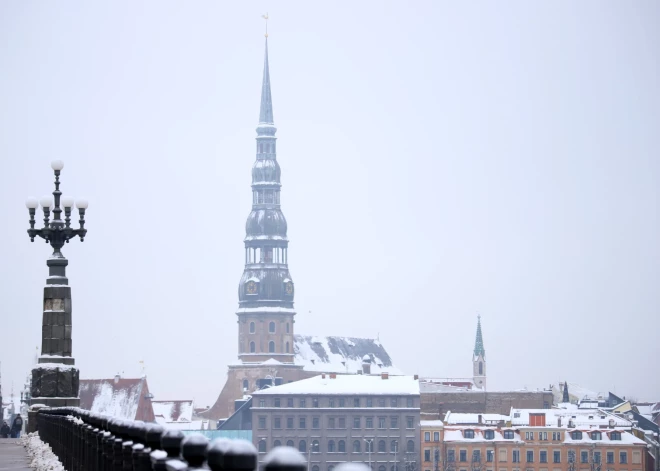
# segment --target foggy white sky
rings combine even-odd
[[[200,406],[213,404],[224,382],[227,364],[236,361],[237,285],[243,269],[243,228],[251,206],[250,171],[254,160],[263,58],[263,13],[269,11],[271,79],[283,186],[282,205],[289,224],[291,274],[296,283],[297,333],[379,337],[400,369],[413,375],[470,376],[477,311],[482,314],[490,389],[540,387],[565,379],[598,390],[660,400],[660,379],[651,366],[658,364],[660,260],[659,182],[660,178],[659,3],[654,1],[550,1],[538,2],[238,2],[51,2],[7,1],[0,3],[0,152],[3,167],[0,199],[2,263],[0,345],[4,396],[24,382],[39,342],[48,245],[28,242],[25,197],[52,192],[51,159],[63,159],[63,193],[89,198],[88,239],[65,246],[73,297],[73,351],[83,379],[137,374],[144,359],[151,389],[157,399],[195,398]]]

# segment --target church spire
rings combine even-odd
[[[268,52],[268,41],[266,37],[265,47],[264,66],[263,73],[262,86],[260,112],[259,124],[274,124],[271,92],[269,71]]]
[[[481,357],[485,358],[485,351],[483,343],[482,333],[480,319],[480,315],[478,315],[478,320],[476,336],[475,342],[474,353],[475,357],[481,356]]]

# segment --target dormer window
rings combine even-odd
[[[511,430],[505,430],[503,433],[503,438],[506,439],[514,439],[514,432]]]
[[[598,431],[591,433],[591,439],[594,440],[602,440],[602,433]]]
[[[484,433],[484,438],[490,440],[494,439],[494,431],[492,430],[486,430]]]
[[[575,431],[571,432],[571,439],[576,440],[581,440],[583,437],[583,435],[581,431]]]
[[[616,431],[610,433],[610,440],[620,441],[621,439],[621,433]]]
[[[470,439],[474,438],[474,430],[464,430],[464,434],[463,432],[464,438],[470,438]]]

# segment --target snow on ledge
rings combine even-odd
[[[49,445],[40,440],[38,432],[28,434],[24,435],[19,439],[19,443],[25,448],[30,461],[30,467],[35,469],[37,471],[65,471],[65,469],[57,457],[52,451]]]

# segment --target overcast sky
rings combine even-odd
[[[659,357],[660,271],[660,92],[660,3],[654,1],[328,2],[182,2],[178,1],[36,2],[15,0],[0,2],[0,197],[2,264],[0,327],[3,394],[18,390],[32,366],[41,335],[42,298],[50,246],[28,240],[25,198],[52,192],[51,159],[63,159],[62,192],[89,198],[88,237],[64,247],[73,299],[73,353],[83,378],[139,375],[144,360],[151,390],[157,399],[195,398],[199,406],[212,405],[224,383],[227,365],[237,361],[237,287],[244,266],[243,237],[252,199],[250,186],[259,108],[264,44],[262,13],[269,12],[269,46],[275,122],[278,128],[278,159],[282,168],[282,207],[289,225],[289,267],[296,285],[296,334],[379,337],[398,367],[406,373],[446,377],[469,377],[477,313],[482,315],[489,389],[540,388],[564,379],[593,389],[660,401]]]

